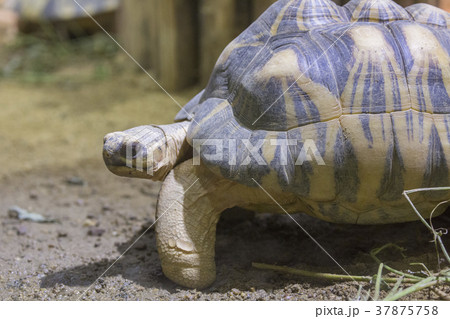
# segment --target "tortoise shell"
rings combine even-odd
[[[393,207],[405,207],[402,192],[407,189],[450,185],[450,14],[427,4],[416,4],[405,9],[390,0],[353,0],[342,7],[328,0],[280,0],[273,5],[255,22],[226,48],[217,62],[206,90],[200,94],[177,116],[176,120],[188,119],[186,113],[194,114],[188,134],[188,141],[193,145],[195,140],[226,140],[221,146],[224,155],[219,158],[213,156],[218,146],[204,146],[200,155],[203,162],[214,172],[226,178],[251,186],[257,182],[270,191],[292,192],[307,203],[316,216],[326,220],[354,223],[357,215],[360,223],[393,222],[414,219],[409,210],[392,216],[388,210]],[[414,199],[428,210],[437,202],[449,198],[449,192],[425,192]],[[297,165],[303,148],[307,140],[313,141],[325,165],[313,160]],[[276,142],[284,140],[299,141],[294,146]],[[257,149],[250,151],[248,141]]]
[[[118,8],[120,0],[77,0],[78,4],[72,0],[7,0],[6,5],[18,13],[21,19],[32,22],[47,21],[64,21],[88,17],[84,9],[91,15],[95,15],[112,12]]]

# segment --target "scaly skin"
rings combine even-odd
[[[106,135],[104,139],[103,157],[106,165],[110,171],[119,176],[144,178],[156,181],[162,181],[172,168],[179,163],[191,156],[192,150],[186,140],[186,135],[187,129],[190,124],[187,120],[183,122],[167,125],[150,125],[142,126],[130,129],[123,132],[116,132]]]
[[[221,212],[228,208],[237,206],[256,209],[273,209],[274,203],[260,187],[250,187],[213,175],[208,169],[201,165],[197,166],[192,165],[192,161],[188,160],[175,167],[164,181],[159,197],[157,208],[157,216],[156,233],[158,251],[161,261],[164,274],[173,281],[183,286],[200,289],[211,285],[216,277],[214,257],[215,253],[216,226]],[[293,212],[301,209],[301,203],[291,194],[276,194],[278,200],[288,209]],[[279,214],[283,212],[278,209]]]

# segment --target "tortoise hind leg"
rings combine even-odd
[[[187,161],[175,167],[169,174],[164,182],[158,199],[156,233],[158,250],[164,274],[173,281],[184,286],[194,288],[205,288],[214,282],[216,275],[214,258],[215,248],[216,227],[221,212],[228,208],[236,206],[247,206],[252,202],[258,204],[267,198],[258,187],[252,188],[218,177],[201,165],[193,166],[191,161]]]

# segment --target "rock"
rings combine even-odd
[[[105,233],[105,229],[100,228],[96,227],[91,227],[88,231],[88,235],[91,236],[95,236],[99,237],[103,235]]]
[[[24,209],[17,206],[13,206],[8,209],[8,216],[11,218],[15,218],[21,220],[27,220],[35,222],[44,223],[51,223],[56,222],[56,220],[47,218],[39,214],[30,212]]]
[[[91,227],[98,226],[99,224],[99,222],[97,220],[88,218],[89,219],[86,219],[83,223],[83,227]]]
[[[27,231],[27,227],[23,225],[20,225],[16,227],[17,235],[21,236],[26,235],[28,230]]]
[[[79,177],[75,176],[74,176],[66,179],[66,183],[70,185],[79,186],[83,186],[85,183],[83,179]]]
[[[67,235],[67,232],[62,231],[58,231],[57,236],[59,238],[67,237],[68,233]]]
[[[235,288],[234,288],[230,290],[232,291],[231,292],[235,295],[240,295],[241,294],[240,290],[239,290]]]

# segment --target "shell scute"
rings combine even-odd
[[[402,7],[391,0],[352,0],[343,7],[349,12],[351,22],[367,22],[388,23],[394,21],[403,20],[407,20],[411,19],[411,18],[407,11]]]
[[[408,86],[405,75],[403,59],[400,50],[397,45],[396,40],[386,27],[380,24],[373,23],[353,24],[343,36],[341,30],[333,33],[335,38],[335,56],[339,55],[344,64],[334,64],[339,78],[337,82],[340,86],[342,109],[343,114],[378,113],[397,111],[411,108]]]
[[[413,18],[416,22],[424,24],[446,28],[450,28],[450,13],[447,12],[441,9],[428,4],[422,3],[418,3],[405,8]]]
[[[283,6],[277,12],[273,11],[270,21],[270,25],[271,35],[289,33],[304,32],[318,26],[325,25],[348,22],[349,20],[347,13],[344,9],[333,2],[329,0],[293,0],[283,2]]]
[[[236,116],[243,125],[253,129],[277,130],[284,131],[294,127],[324,121],[341,116],[341,111],[336,82],[333,75],[333,68],[328,59],[319,46],[315,45],[309,33],[287,38],[281,37],[274,38],[270,45],[261,55],[260,59],[248,68],[247,72],[235,85],[236,94],[231,102]]]
[[[450,30],[446,29],[439,29],[426,25],[407,21],[393,23],[389,25],[399,44],[398,46],[401,51],[405,66],[405,70],[413,109],[422,112],[446,114],[450,113]]]

